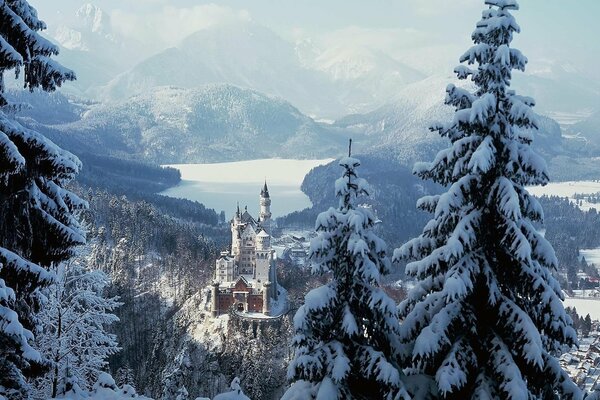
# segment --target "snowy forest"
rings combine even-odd
[[[0,0],[0,400],[364,400],[493,400],[600,400],[600,90],[598,28],[594,23],[600,4],[593,0],[558,5],[541,0],[398,1],[396,5],[373,2],[245,2],[129,1],[106,0],[101,6],[73,0]]]

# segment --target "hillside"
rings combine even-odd
[[[337,106],[329,104],[332,100],[326,76],[304,68],[300,65],[292,44],[282,39],[270,30],[250,21],[235,23],[224,23],[197,32],[184,39],[178,46],[167,49],[142,61],[126,72],[114,78],[99,92],[104,99],[120,100],[136,94],[144,93],[156,86],[174,86],[186,88],[193,88],[203,85],[224,82],[284,98],[305,112],[320,113],[323,107]],[[342,112],[341,106],[337,105],[338,112]]]
[[[304,158],[320,158],[336,152],[346,140],[339,131],[317,123],[283,100],[267,96],[252,90],[221,84],[215,84],[193,89],[182,89],[170,87],[155,88],[143,95],[136,96],[124,101],[94,106],[84,113],[82,118],[75,122],[48,127],[48,136],[73,151],[98,153],[126,158],[138,158],[162,164],[224,161],[279,157]]]

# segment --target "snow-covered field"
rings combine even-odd
[[[581,257],[585,257],[586,262],[589,264],[594,264],[598,267],[600,268],[600,248],[597,248],[593,249],[583,249],[579,251],[579,256]]]
[[[214,208],[217,212],[224,211],[229,219],[235,211],[238,202],[242,208],[247,206],[250,213],[256,217],[259,209],[259,194],[266,178],[272,202],[271,210],[275,218],[311,206],[309,199],[300,189],[304,176],[314,167],[329,163],[333,159],[315,160],[265,159],[260,160],[207,164],[181,164],[169,166],[179,170],[182,175],[182,182],[177,186],[160,193],[167,196],[181,198],[198,201],[210,208]]]
[[[570,298],[565,298],[564,305],[566,307],[575,307],[579,315],[584,317],[589,313],[592,320],[600,320],[600,299],[592,299]]]
[[[587,211],[593,208],[600,212],[600,204],[593,204],[588,201],[588,195],[595,195],[600,192],[600,181],[570,181],[566,182],[554,182],[542,187],[543,186],[528,187],[527,190],[532,194],[539,197],[544,195],[553,196],[567,197],[572,203],[577,204],[580,209]],[[576,194],[580,195],[584,195],[584,199],[578,200],[574,199]]]
[[[584,109],[579,111],[573,112],[548,112],[547,116],[553,119],[557,122],[563,127],[572,125],[577,123],[583,121],[588,118],[594,113],[593,109]]]

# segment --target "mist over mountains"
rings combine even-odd
[[[387,158],[409,166],[416,161],[431,158],[444,142],[426,128],[434,122],[447,120],[452,110],[443,104],[446,84],[456,81],[451,73],[432,75],[412,68],[400,58],[358,41],[319,43],[305,38],[291,42],[249,18],[214,23],[189,35],[174,46],[149,56],[141,44],[115,31],[109,15],[96,5],[86,4],[79,9],[71,26],[59,26],[49,34],[60,44],[62,62],[77,71],[78,81],[62,90],[67,97],[54,96],[55,105],[37,114],[34,108],[22,111],[21,117],[40,125],[52,139],[76,152],[80,150],[125,158],[138,158],[157,163],[211,162],[270,157],[326,157],[340,155],[348,136],[355,139],[360,152]],[[554,170],[559,171],[569,159],[598,156],[600,124],[597,117],[600,88],[579,75],[576,66],[541,60],[530,71],[514,76],[517,92],[537,98],[537,112],[557,119],[566,135],[557,124],[544,118],[536,145]]]

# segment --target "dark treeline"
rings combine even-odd
[[[123,195],[133,201],[145,201],[153,205],[163,213],[183,220],[215,227],[219,221],[219,216],[214,210],[208,209],[201,203],[184,199],[176,199],[156,194],[179,183],[181,178],[177,169],[111,157],[84,153],[79,155],[84,166],[76,181],[86,187],[99,188],[116,195]]]
[[[206,225],[192,222],[184,222],[163,213],[155,206],[145,201],[135,201],[101,190],[88,188],[81,194],[90,204],[90,208],[82,215],[89,231],[88,235],[87,258],[89,267],[100,269],[110,274],[113,279],[110,295],[118,295],[123,305],[115,312],[121,320],[113,326],[123,350],[111,359],[111,368],[114,372],[125,369],[130,371],[139,389],[143,391],[149,384],[148,380],[153,379],[147,370],[153,361],[153,350],[160,327],[168,323],[168,319],[183,303],[207,284],[212,277],[214,260],[219,250],[212,237],[206,236],[204,232]],[[218,231],[213,227],[212,235]]]
[[[366,199],[378,217],[384,222],[377,227],[379,233],[387,242],[391,249],[418,234],[418,228],[428,220],[429,216],[416,208],[416,201],[424,195],[437,193],[441,190],[437,185],[421,181],[413,175],[410,168],[384,158],[373,156],[361,155],[361,175],[369,182],[370,190],[370,197]],[[313,203],[313,207],[289,215],[278,219],[278,226],[287,227],[313,229],[316,216],[322,211],[332,206],[337,206],[333,185],[339,174],[339,167],[336,160],[328,165],[315,168],[305,177],[301,187]]]
[[[559,262],[559,268],[567,274],[568,286],[565,285],[565,289],[572,289],[579,288],[582,283],[577,280],[576,273],[581,271],[593,274],[596,269],[589,267],[585,261],[579,259],[579,250],[584,249],[591,249],[600,247],[600,214],[594,209],[584,212],[567,199],[556,196],[542,196],[540,201],[545,213],[545,236],[553,246]]]

